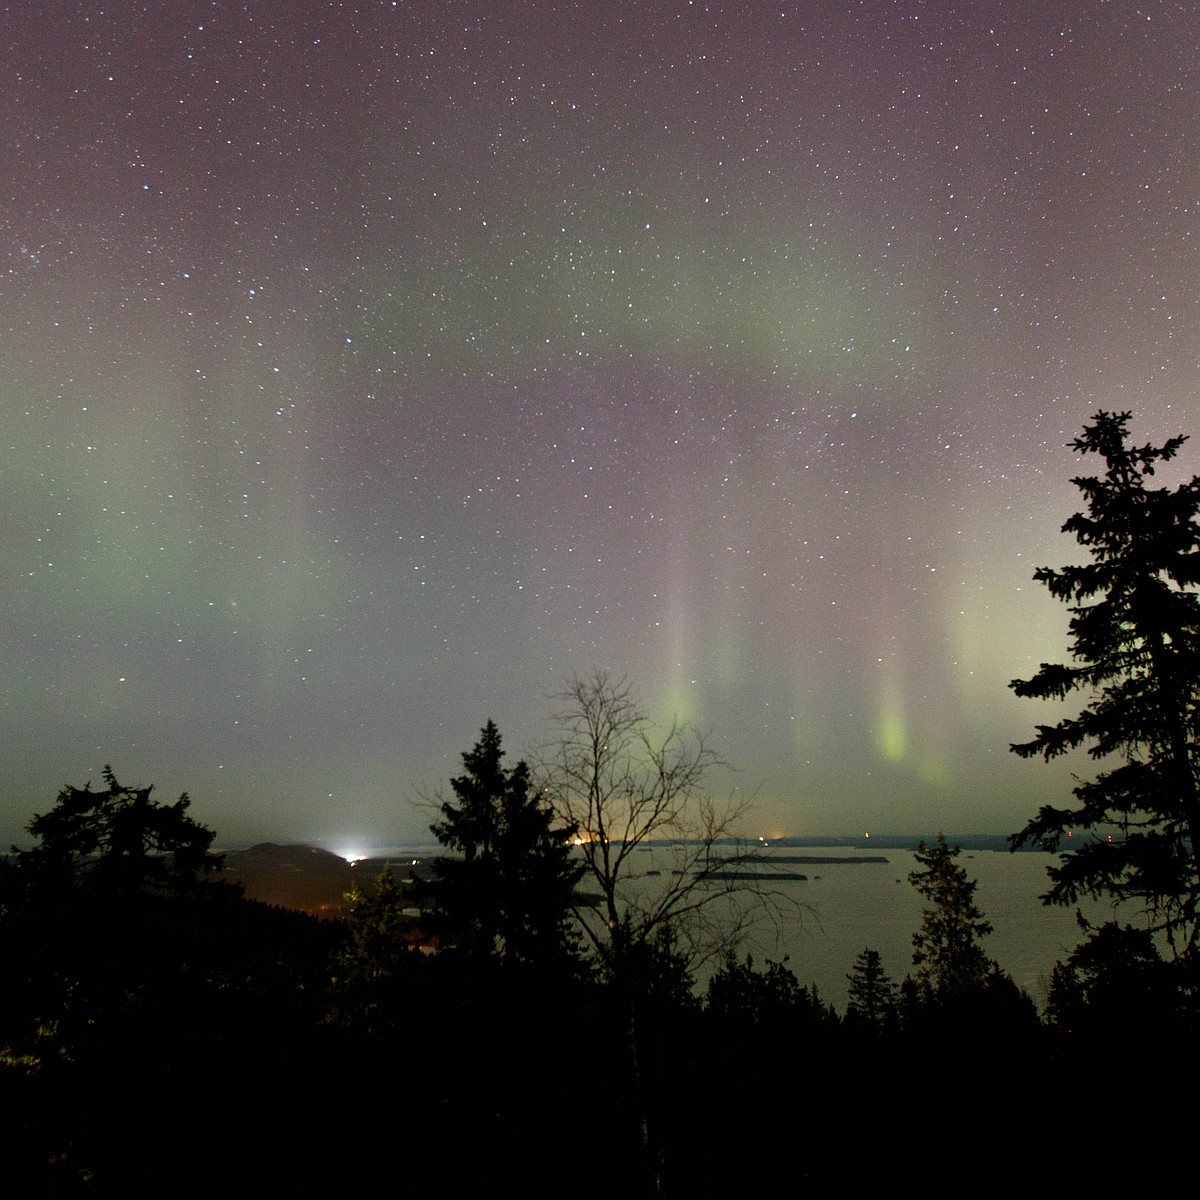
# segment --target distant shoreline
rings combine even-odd
[[[851,849],[868,853],[878,850],[917,850],[922,842],[928,845],[936,841],[938,832],[910,835],[884,834],[828,836],[799,836],[728,838],[714,843],[718,847],[752,848],[757,845],[772,848]],[[358,839],[355,861],[405,858],[431,858],[443,855],[445,850],[433,840],[417,840],[374,843]],[[1004,834],[947,835],[948,843],[965,851],[1009,851],[1008,835]],[[345,857],[333,846],[348,846],[354,839],[340,840],[324,836],[320,840],[286,844],[301,844]],[[215,848],[220,853],[236,853],[249,848],[238,843]],[[671,840],[642,842],[643,848],[671,845]],[[1018,853],[1043,853],[1038,847],[1023,847]]]

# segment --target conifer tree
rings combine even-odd
[[[1052,972],[1047,996],[1046,1021],[1052,1028],[1107,1037],[1118,1031],[1127,1031],[1145,1044],[1150,1038],[1176,1032],[1175,1019],[1190,1017],[1190,1007],[1176,986],[1175,974],[1161,957],[1151,931],[1107,922],[1090,929],[1090,936],[1063,962],[1057,963]]]
[[[184,792],[174,804],[163,804],[152,799],[153,786],[130,788],[119,783],[108,764],[102,773],[107,789],[93,792],[89,780],[82,789],[67,784],[59,793],[54,808],[35,816],[26,828],[38,840],[33,849],[16,854],[22,869],[32,879],[53,879],[113,896],[149,893],[177,896],[194,890],[206,874],[220,871],[224,857],[209,850],[216,834],[187,815],[190,799]]]
[[[346,922],[349,939],[340,956],[347,973],[359,973],[369,979],[377,979],[392,974],[411,956],[416,944],[414,920],[405,914],[405,909],[411,901],[392,871],[390,863],[385,865],[371,887],[363,890],[356,882],[346,896],[350,913]]]
[[[571,911],[574,889],[583,868],[572,859],[571,844],[575,831],[558,823],[556,815],[534,790],[526,763],[522,761],[510,770],[504,769],[500,735],[493,721],[487,722],[475,747],[463,754],[464,774],[450,781],[456,801],[441,804],[442,819],[430,827],[440,843],[462,856],[439,860],[439,903],[453,924],[458,950],[473,956],[497,956],[507,963],[547,965],[574,957]]]
[[[1080,454],[1101,456],[1105,474],[1073,479],[1086,499],[1086,511],[1073,515],[1063,526],[1088,552],[1092,561],[1059,569],[1041,568],[1033,576],[1070,607],[1071,663],[1042,665],[1035,677],[1010,684],[1018,696],[1065,700],[1078,691],[1086,701],[1080,714],[1038,729],[1035,739],[1011,747],[1019,756],[1050,759],[1082,747],[1106,769],[1074,788],[1078,808],[1044,807],[1012,840],[1014,849],[1031,843],[1055,852],[1073,832],[1072,847],[1049,872],[1052,884],[1043,901],[1069,905],[1085,895],[1138,903],[1179,950],[1195,950],[1200,900],[1200,600],[1200,476],[1171,489],[1146,486],[1159,465],[1175,458],[1186,438],[1175,436],[1160,446],[1129,444],[1129,413],[1100,412],[1071,445]]]
[[[923,914],[922,927],[913,937],[917,984],[926,984],[935,996],[948,998],[982,988],[999,969],[979,945],[979,939],[992,932],[992,925],[984,917],[974,900],[976,884],[955,861],[961,849],[949,847],[944,834],[939,833],[936,844],[928,849],[922,841],[914,858],[925,870],[910,872],[909,881],[929,904]]]
[[[883,968],[881,956],[878,951],[866,947],[856,958],[851,973],[846,976],[850,984],[846,1021],[848,1026],[876,1033],[882,1033],[894,1027],[898,1019],[899,1002],[896,985]]]

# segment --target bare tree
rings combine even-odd
[[[600,893],[578,907],[578,919],[594,952],[607,973],[619,974],[624,959],[669,927],[676,946],[692,968],[726,952],[779,897],[762,885],[770,881],[766,865],[737,834],[751,799],[716,800],[707,791],[708,775],[722,763],[699,731],[675,719],[665,728],[655,726],[642,708],[627,680],[598,670],[585,679],[576,679],[558,698],[563,704],[556,717],[560,735],[540,755],[543,788],[562,821],[578,829],[577,843],[585,864],[584,885]]]
[[[561,821],[577,830],[577,844],[585,866],[582,886],[593,894],[579,898],[575,913],[617,1004],[628,1085],[628,1110],[636,1125],[646,1195],[663,1196],[665,1150],[657,1134],[662,1121],[655,1111],[666,1088],[655,1062],[659,1050],[653,1033],[655,995],[676,994],[672,982],[690,984],[692,969],[731,950],[760,916],[778,913],[787,900],[768,887],[769,869],[737,835],[751,800],[715,801],[707,790],[708,776],[722,763],[700,732],[674,719],[666,728],[653,725],[627,681],[597,670],[587,678],[574,680],[559,697],[558,737],[538,755],[542,788]]]

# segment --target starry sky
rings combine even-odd
[[[631,679],[651,715],[693,722],[732,768],[712,776],[719,793],[757,795],[755,834],[1011,832],[1090,766],[1020,762],[1006,747],[1059,713],[1010,696],[1007,683],[1066,653],[1066,614],[1030,576],[1079,554],[1059,526],[1079,506],[1069,442],[1098,409],[1131,409],[1139,442],[1200,430],[1200,17],[1192,3],[875,0],[728,2],[23,0],[0,4],[0,546],[0,742],[7,752],[0,832],[7,843],[62,787],[113,770],[171,800],[184,789],[223,845],[263,840],[397,841],[428,836],[420,798],[443,786],[491,717],[513,759],[552,733],[553,693],[597,667]],[[1178,460],[1181,478],[1200,469],[1192,442]]]

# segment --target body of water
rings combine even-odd
[[[908,881],[909,873],[919,868],[912,851],[891,849],[871,853],[888,860],[882,863],[845,861],[865,853],[862,845],[808,850],[790,847],[775,852],[781,856],[806,855],[842,859],[831,863],[786,866],[785,871],[807,873],[808,881],[776,885],[802,908],[785,914],[776,928],[764,923],[747,945],[758,961],[788,955],[788,965],[801,983],[816,983],[822,997],[843,1011],[848,997],[847,975],[857,955],[867,946],[879,952],[885,969],[897,982],[912,970],[912,937],[921,925],[923,900]],[[1041,1007],[1054,962],[1066,957],[1081,939],[1074,908],[1047,907],[1037,898],[1048,889],[1047,866],[1057,860],[1047,854],[978,851],[959,855],[957,861],[977,883],[976,903],[995,931],[980,944]],[[1108,913],[1104,905],[1094,903],[1083,906],[1088,919],[1103,920]]]

